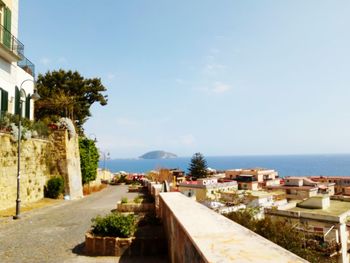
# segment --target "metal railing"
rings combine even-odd
[[[16,37],[12,35],[10,31],[9,31],[2,25],[0,25],[0,43],[4,45],[3,46],[13,53],[18,56],[23,57],[24,47],[23,43],[20,42]]]
[[[35,65],[23,55],[21,56],[21,60],[17,62],[17,65],[20,67],[29,74],[33,76],[35,79]]]

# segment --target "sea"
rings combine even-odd
[[[213,156],[205,157],[208,167],[218,170],[234,169],[239,168],[264,168],[277,170],[281,177],[288,176],[308,176],[313,175],[350,176],[350,154],[321,154],[319,155],[292,155],[236,156]],[[116,159],[101,161],[99,167],[108,169],[112,172],[124,171],[131,173],[147,173],[148,171],[163,168],[178,168],[188,172],[188,169],[191,157],[180,157],[169,159]]]

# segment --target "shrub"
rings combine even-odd
[[[123,204],[124,203],[128,203],[128,198],[124,197],[121,199],[121,203]]]
[[[64,191],[64,181],[62,177],[54,177],[48,180],[50,181],[47,182],[47,186],[45,186],[44,193],[45,191],[45,196],[51,198],[58,198],[60,194],[62,194]]]
[[[96,179],[98,164],[99,157],[98,150],[95,144],[94,140],[93,140],[86,138],[79,138],[80,161],[81,165],[82,181],[83,184],[85,184]]]
[[[119,179],[118,179],[117,183],[124,183],[128,180],[126,180],[127,175],[122,175],[124,174],[120,175]]]
[[[47,124],[46,124],[42,121],[35,121],[37,122],[33,123],[32,127],[35,132],[36,130],[37,135],[41,137],[48,137],[49,133],[49,130]]]
[[[136,197],[135,197],[133,201],[135,202],[133,203],[138,203],[138,204],[142,202],[143,200],[143,198],[139,196],[138,196]]]
[[[112,213],[103,217],[99,216],[92,219],[93,224],[92,227],[92,233],[99,236],[125,237],[130,237],[135,233],[136,227],[136,219],[134,215],[130,214],[126,215]]]

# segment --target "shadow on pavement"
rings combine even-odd
[[[85,253],[84,248],[85,250],[85,242],[83,242],[75,246],[72,250],[72,251],[74,254],[88,256]]]
[[[115,257],[116,261],[122,263],[165,263],[169,262],[167,255],[152,255],[136,256],[128,255],[128,253],[124,253],[121,257]],[[103,258],[109,259],[111,258],[110,256],[106,257],[89,255],[85,253],[85,242],[82,242],[74,247],[71,252],[79,256],[82,256],[99,259],[99,261],[103,262]]]

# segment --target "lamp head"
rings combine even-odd
[[[41,98],[36,89],[35,89],[33,94],[31,95],[31,99],[34,101],[36,101],[40,99]]]

